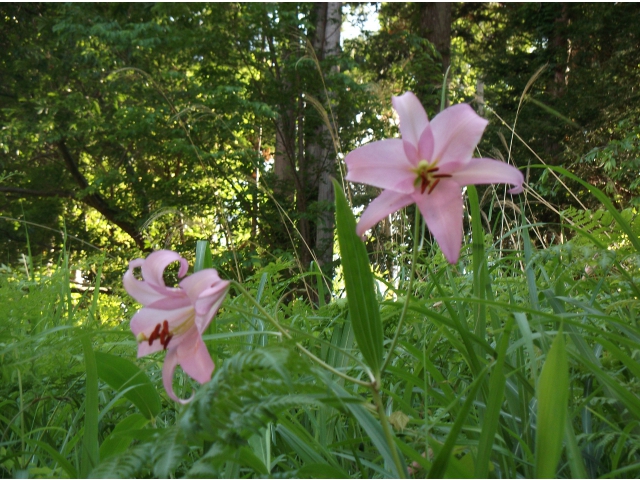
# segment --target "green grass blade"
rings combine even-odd
[[[321,268],[315,261],[311,261],[311,272],[315,273],[317,286],[318,296],[318,305],[320,308],[326,305],[325,298],[326,294],[324,280]]]
[[[582,455],[582,453],[578,445],[577,440],[571,420],[567,414],[565,425],[565,432],[566,446],[569,466],[572,474],[572,478],[590,478],[587,474]]]
[[[339,183],[333,180],[336,199],[336,224],[350,316],[356,340],[366,364],[370,367],[375,377],[379,376],[382,363],[383,349],[383,335],[378,302],[375,293],[373,276],[364,244],[356,233],[356,221]]]
[[[456,420],[451,428],[446,440],[436,457],[428,474],[428,478],[444,478],[452,452],[458,439],[458,436],[463,426],[468,419],[468,415],[471,408],[480,388],[484,382],[484,378],[488,369],[484,368],[477,376],[467,392],[466,398]]]
[[[90,334],[83,334],[81,340],[84,354],[86,375],[86,392],[85,405],[84,434],[82,442],[82,457],[80,472],[81,477],[86,478],[91,470],[99,463],[98,420],[99,409],[98,402],[98,377],[95,354],[92,347]]]
[[[39,440],[26,438],[25,442],[30,445],[39,447],[46,451],[50,455],[53,460],[57,462],[60,466],[67,474],[69,478],[77,478],[78,474],[76,470],[66,458],[52,447],[48,444]]]
[[[318,442],[312,437],[307,430],[286,419],[280,419],[278,426],[275,428],[278,434],[289,446],[293,450],[303,463],[324,464],[330,464],[323,456],[320,451],[322,448]]]
[[[389,473],[392,478],[400,478],[400,474],[395,467],[395,463],[393,459],[393,455],[385,437],[382,427],[379,421],[375,419],[371,413],[360,403],[346,402],[344,405],[358,422],[373,444],[383,457],[386,466],[390,469]],[[335,383],[328,384],[340,398],[348,398],[349,394],[340,386]],[[408,474],[406,468],[403,464],[404,472],[403,478],[407,478]]]
[[[297,472],[296,477],[300,478],[351,478],[345,471],[326,464],[313,463],[309,463],[300,468]]]
[[[482,226],[481,216],[477,192],[474,186],[470,184],[467,188],[472,224],[472,253],[473,275],[473,291],[475,298],[485,299],[486,286],[488,283],[488,273],[486,267],[486,258],[484,244],[484,230]],[[486,332],[486,307],[482,304],[474,304],[475,324],[475,334],[482,338],[485,338]],[[482,353],[477,349],[478,354]]]
[[[531,373],[533,380],[533,384],[537,385],[537,359],[533,341],[533,335],[528,322],[526,315],[520,312],[514,312],[513,314],[525,344],[527,352],[527,358],[526,360],[528,368]]]
[[[198,240],[196,244],[196,257],[194,267],[194,272],[213,267],[213,262],[209,242],[205,240]]]
[[[537,391],[537,416],[535,466],[535,478],[555,478],[557,468],[561,453],[567,413],[569,386],[568,361],[562,329],[560,329],[555,338],[548,353],[540,375]]]
[[[476,478],[486,478],[489,471],[489,464],[491,460],[492,449],[495,436],[499,423],[500,411],[504,398],[506,379],[504,368],[506,353],[513,324],[513,319],[509,319],[505,326],[498,349],[498,355],[496,363],[490,374],[488,399],[478,446],[478,452],[475,467],[475,474]]]
[[[538,295],[538,291],[535,279],[535,274],[532,263],[533,252],[533,248],[529,234],[530,224],[527,222],[523,212],[522,218],[523,220],[523,224],[526,224],[526,228],[523,228],[522,236],[525,261],[525,271],[530,301],[533,308],[537,310],[539,309]]]

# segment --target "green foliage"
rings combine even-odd
[[[65,257],[46,274],[37,268],[28,275],[5,267],[0,290],[8,324],[2,351],[2,466],[5,476],[25,470],[32,476],[76,476],[82,471],[81,454],[86,433],[85,368],[79,334],[89,341],[98,361],[97,426],[98,463],[88,474],[93,477],[199,476],[393,477],[402,475],[395,465],[394,448],[414,475],[453,477],[615,476],[635,471],[640,416],[638,373],[634,358],[640,336],[635,324],[635,249],[626,235],[637,230],[633,212],[583,212],[573,209],[563,213],[575,236],[570,242],[544,249],[505,249],[489,235],[475,235],[476,249],[464,251],[458,266],[448,266],[440,254],[419,251],[413,292],[407,292],[407,278],[397,277],[377,294],[383,337],[388,345],[396,332],[398,317],[409,295],[408,308],[395,353],[380,380],[380,393],[393,435],[390,445],[370,386],[352,382],[310,362],[298,346],[305,347],[343,375],[368,380],[361,366],[365,357],[354,342],[356,324],[349,320],[344,299],[334,298],[322,307],[311,305],[290,289],[302,279],[288,276],[293,263],[280,260],[244,283],[265,311],[241,296],[228,298],[206,339],[217,363],[212,381],[199,387],[192,402],[177,413],[165,400],[148,418],[131,392],[160,388],[158,365],[162,352],[132,365],[135,343],[124,325],[115,327],[108,307],[113,295],[71,292]],[[556,378],[564,370],[551,364],[557,359],[557,327],[563,323],[567,375],[563,381]],[[559,392],[566,395],[566,422],[559,422],[557,408],[550,406]],[[294,337],[284,341],[269,325],[268,312]],[[553,433],[558,461],[540,451]],[[474,274],[474,254],[483,250],[487,265]],[[179,374],[182,395],[188,396],[191,384]],[[133,386],[143,370],[149,379],[142,388]],[[486,329],[476,328],[479,311],[484,311]],[[512,234],[525,235],[532,227],[526,223]],[[551,427],[544,427],[544,409],[550,413]],[[93,325],[94,331],[80,330],[77,325]],[[412,252],[405,252],[397,260],[402,263]],[[611,259],[600,267],[599,258]]]
[[[494,121],[483,144],[498,149],[501,134],[508,142],[501,154],[513,158],[518,166],[543,162],[552,165],[563,165],[580,177],[606,191],[614,200],[622,203],[635,202],[639,194],[634,165],[637,161],[637,128],[639,113],[635,86],[639,83],[638,68],[640,38],[636,27],[640,14],[638,4],[575,4],[565,3],[529,4],[460,4],[456,8],[454,28],[466,61],[461,64],[474,66],[470,75],[484,83],[484,100],[491,110],[486,116]],[[533,172],[529,180],[547,200],[560,204],[562,208],[578,204],[555,178],[542,172]],[[579,200],[591,208],[598,206],[596,201],[570,181]],[[549,222],[550,215],[542,209],[536,213]],[[514,141],[510,128],[523,140]],[[532,85],[528,83],[540,69],[540,74]]]
[[[496,188],[469,188],[463,248],[458,265],[449,265],[425,229],[413,248],[411,208],[377,228],[365,244],[356,238],[349,198],[357,209],[374,193],[357,185],[344,196],[338,182],[337,222],[341,261],[335,279],[326,276],[326,265],[307,262],[304,235],[331,206],[316,199],[318,170],[308,146],[326,147],[319,133],[328,119],[343,154],[365,141],[396,135],[388,97],[411,87],[435,110],[442,81],[438,55],[420,31],[419,4],[381,6],[381,31],[345,43],[343,56],[318,59],[309,48],[317,28],[318,6],[309,4],[35,4],[5,5],[0,16],[1,122],[0,241],[0,476],[48,478],[219,477],[447,478],[626,477],[640,472],[640,369],[637,364],[640,226],[633,203],[637,195],[637,6],[632,4],[455,5],[451,96],[455,101],[472,100],[477,79],[485,82],[486,115],[500,114],[515,133],[493,120],[482,149],[524,165],[538,159],[572,167],[530,169],[529,186],[561,206],[559,218],[542,207],[509,202]],[[128,261],[149,249],[172,247],[195,259],[195,270],[216,267],[224,278],[240,278],[248,295],[232,289],[204,338],[217,366],[211,381],[199,387],[178,369],[175,382],[181,397],[197,390],[191,403],[182,408],[165,398],[160,373],[164,351],[137,360],[128,321],[138,307],[122,290],[121,277]],[[275,172],[276,130],[288,122],[290,154],[302,184],[280,180]],[[98,257],[87,256],[96,246],[105,252]]]
[[[161,405],[160,399],[153,385],[146,374],[135,365],[128,360],[117,356],[101,352],[96,352],[95,355],[97,363],[97,375],[112,388],[117,391],[122,393],[125,397],[133,403],[148,420],[152,419],[160,413]]]

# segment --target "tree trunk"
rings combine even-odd
[[[335,129],[331,94],[327,91],[327,117],[331,125],[323,123],[315,129],[315,135],[310,140],[307,150],[311,161],[314,166],[313,170],[316,176],[317,186],[318,215],[316,225],[315,251],[319,264],[323,266],[330,266],[333,260],[334,216],[333,212],[334,194],[331,178],[335,173],[335,165],[336,157],[330,129]],[[342,21],[341,2],[317,3],[317,16],[316,29],[313,46],[319,61],[325,60],[338,55],[340,50],[340,33]],[[338,66],[332,66],[332,72],[337,72]]]
[[[442,70],[444,74],[450,65],[451,33],[452,11],[452,4],[449,2],[441,2],[433,3],[430,2],[421,4],[421,14],[420,23],[422,36],[430,41],[441,56],[442,60]]]
[[[441,56],[442,66],[442,73],[445,74],[450,65],[451,57],[451,38],[452,4],[449,2],[443,2],[433,3],[429,2],[420,4],[420,35],[430,41]],[[433,86],[436,90],[440,90],[442,83]],[[448,95],[445,100],[445,106],[449,105]],[[447,86],[450,80],[448,75],[447,80]]]
[[[550,43],[550,49],[555,61],[554,72],[554,81],[550,88],[551,95],[559,99],[565,92],[568,79],[567,74],[567,66],[569,61],[570,51],[570,41],[567,36],[567,28],[569,21],[569,16],[568,7],[566,3],[559,4],[560,10],[554,22],[553,37]]]

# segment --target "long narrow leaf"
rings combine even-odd
[[[81,477],[86,478],[91,470],[98,464],[99,460],[98,425],[98,376],[95,356],[91,342],[91,337],[87,334],[81,336],[81,340],[84,354],[86,375],[86,392],[85,405],[84,434],[82,444],[82,448]]]
[[[452,427],[443,446],[434,461],[428,474],[428,478],[443,478],[447,469],[449,461],[461,430],[463,426],[468,419],[468,415],[478,392],[483,382],[487,371],[485,367],[477,376],[467,392],[467,396],[461,408],[457,418]]]
[[[537,388],[537,416],[535,466],[535,478],[555,478],[557,466],[561,455],[567,409],[569,389],[568,363],[563,334],[560,328],[547,355],[539,380]]]
[[[161,403],[160,398],[153,384],[147,375],[134,364],[128,360],[124,358],[101,352],[95,352],[95,358],[97,362],[97,375],[112,388],[117,391],[128,387],[135,386],[137,387],[126,392],[125,397],[131,401],[140,411],[146,418],[151,419],[158,415],[161,409]]]
[[[505,358],[512,326],[514,321],[510,319],[505,326],[498,349],[498,355],[496,363],[491,373],[489,387],[489,393],[487,402],[487,406],[483,420],[483,424],[478,446],[478,451],[475,468],[475,474],[476,478],[486,478],[488,474],[495,435],[498,427],[501,407],[504,400],[504,395],[506,380],[504,369]]]
[[[336,199],[336,223],[350,316],[356,340],[365,361],[377,379],[381,368],[383,349],[383,335],[378,303],[375,293],[373,276],[364,244],[357,234],[355,219],[338,181],[333,180]]]

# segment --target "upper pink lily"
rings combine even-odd
[[[178,278],[184,277],[188,269],[188,262],[174,251],[162,250],[151,253],[146,259],[136,259],[131,261],[123,279],[124,286],[128,293],[143,306],[131,319],[131,328],[138,342],[138,358],[160,350],[167,350],[162,376],[165,389],[172,400],[185,404],[190,400],[181,400],[174,393],[172,383],[175,369],[178,363],[187,374],[201,384],[210,380],[214,369],[214,364],[202,339],[202,335],[222,303],[229,285],[228,281],[221,280],[215,269],[204,269],[181,280],[178,288],[167,287],[164,282],[163,273],[167,266],[176,261],[180,263]],[[137,280],[134,275],[134,269],[140,267],[143,280]]]
[[[488,122],[476,114],[468,104],[458,104],[445,109],[429,122],[426,112],[417,98],[411,91],[392,99],[392,104],[399,116],[402,139],[387,139],[370,143],[351,152],[344,158],[348,169],[347,180],[383,188],[382,193],[365,209],[357,225],[357,233],[361,236],[371,227],[392,213],[415,202],[448,261],[453,264],[458,261],[462,240],[463,201],[461,188],[473,184],[506,183],[514,186],[508,193],[521,193],[524,180],[522,173],[514,167],[503,162],[487,158],[473,158],[473,153]]]

